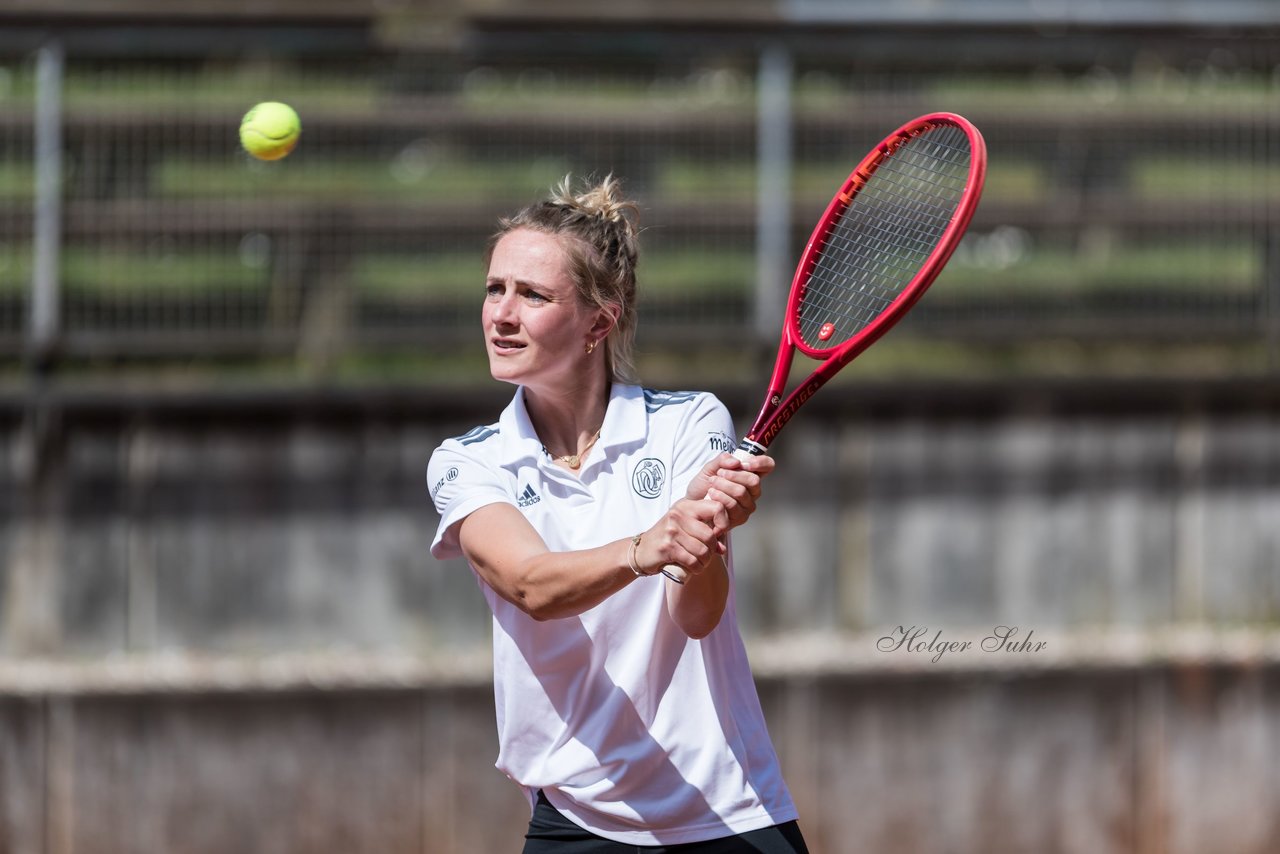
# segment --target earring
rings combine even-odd
[[[597,345],[598,341],[594,340],[588,342],[585,348],[586,354],[591,354]]]

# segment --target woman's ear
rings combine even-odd
[[[621,314],[621,308],[615,305],[609,304],[598,309],[594,322],[590,329],[590,334],[593,340],[603,340],[611,331],[616,324]]]

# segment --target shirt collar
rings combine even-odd
[[[610,448],[643,442],[648,432],[647,426],[648,414],[645,405],[643,390],[640,386],[615,383],[611,387],[610,398],[599,441],[604,448]]]
[[[527,411],[524,399],[524,388],[519,386],[512,401],[503,411],[499,420],[499,430],[503,439],[504,463],[517,463],[527,459],[537,460],[543,455],[542,444],[537,435]]]
[[[643,441],[647,433],[648,414],[644,402],[643,389],[639,386],[614,382],[611,386],[609,400],[597,447],[606,450]],[[514,464],[530,459],[539,462],[546,459],[542,444],[533,426],[526,407],[523,387],[519,387],[513,399],[500,415],[499,424],[505,464]]]

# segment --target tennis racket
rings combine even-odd
[[[777,358],[761,410],[734,454],[742,459],[763,453],[795,414],[832,377],[897,323],[935,280],[961,240],[978,203],[985,179],[986,147],[979,130],[963,117],[949,113],[932,113],[906,123],[880,142],[845,180],[819,220],[800,259],[791,286]],[[796,351],[820,363],[806,379],[783,397]],[[686,573],[678,566],[667,566],[663,572],[682,584]]]

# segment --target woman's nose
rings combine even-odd
[[[491,303],[490,314],[491,321],[496,325],[503,326],[509,326],[513,324],[515,319],[514,302],[511,294],[504,294],[495,301]]]

